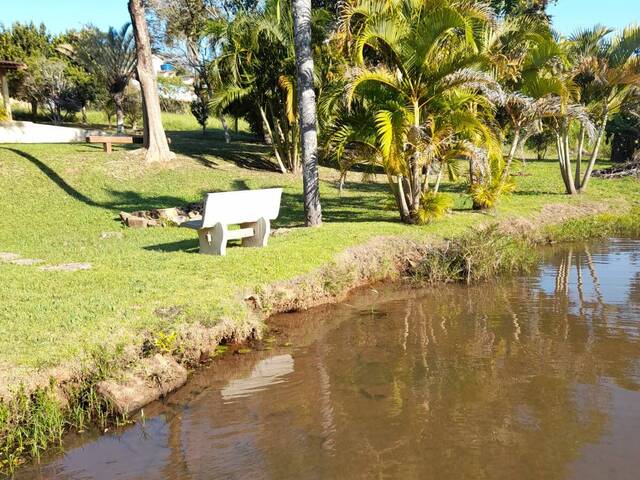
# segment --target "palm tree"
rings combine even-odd
[[[303,173],[305,224],[309,226],[319,226],[322,222],[319,187],[318,166],[318,147],[316,109],[316,98],[314,88],[314,65],[311,47],[311,0],[292,0],[292,8],[295,52],[299,118],[300,126]]]
[[[259,115],[262,127],[273,146],[275,158],[281,171],[298,173],[300,165],[298,149],[298,130],[295,80],[295,57],[293,45],[293,26],[290,13],[286,5],[276,1],[267,3],[263,12],[255,14],[240,14],[226,25],[223,32],[219,32],[219,24],[215,25],[216,35],[220,37],[221,53],[212,65],[212,94],[211,107],[215,114],[221,114],[227,109],[256,109]]]
[[[419,222],[421,205],[434,180],[434,191],[454,152],[470,159],[472,181],[489,181],[501,157],[498,137],[491,120],[492,98],[501,89],[491,75],[480,69],[479,34],[483,28],[496,22],[493,11],[485,3],[448,0],[437,2],[355,0],[343,5],[339,31],[345,51],[354,58],[355,66],[342,86],[345,99],[344,113],[336,122],[329,140],[333,152],[340,157],[350,145],[371,152],[368,156],[384,168],[402,220],[407,223]],[[322,100],[331,104],[331,97]]]
[[[569,40],[568,51],[573,64],[572,78],[580,92],[580,101],[588,110],[597,128],[595,135],[593,148],[583,175],[581,175],[582,151],[585,138],[585,129],[581,127],[574,180],[576,191],[581,192],[587,188],[603,139],[609,118],[619,112],[630,90],[640,86],[640,26],[630,26],[609,40],[612,30],[599,26],[590,29],[577,32]]]
[[[83,67],[103,85],[108,92],[114,103],[116,112],[118,133],[124,133],[124,110],[123,106],[125,89],[133,75],[137,64],[135,42],[130,23],[126,23],[118,30],[111,27],[107,32],[102,32],[96,29],[87,29],[81,32],[76,42],[72,45],[62,45],[59,49]]]

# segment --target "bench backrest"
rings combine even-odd
[[[254,222],[261,218],[272,220],[276,219],[279,213],[282,192],[282,188],[271,188],[269,189],[249,190],[209,193],[205,195],[203,218],[203,227],[211,227],[218,223],[229,225],[243,223]]]

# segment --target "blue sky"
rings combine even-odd
[[[52,33],[58,33],[69,28],[78,28],[90,22],[103,30],[112,25],[118,27],[128,21],[127,0],[0,0],[0,23],[7,25],[15,21],[33,21],[37,23],[44,22]],[[580,27],[588,27],[598,22],[617,29],[633,22],[640,23],[640,0],[559,0],[558,4],[550,8],[550,12],[554,18],[554,24],[563,34],[568,34]]]
[[[613,28],[621,29],[631,23],[640,23],[640,0],[559,0],[557,4],[550,7],[549,12],[553,17],[553,23],[556,29],[565,34],[569,34],[578,28],[590,27],[597,23]]]

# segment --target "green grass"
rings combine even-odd
[[[273,228],[300,226],[303,218],[301,179],[267,170],[269,149],[253,141],[243,132],[229,145],[224,144],[220,131],[213,129],[204,139],[198,131],[178,131],[198,128],[191,117],[167,115],[165,120],[179,160],[169,165],[142,166],[126,147],[114,147],[114,154],[106,156],[97,145],[0,145],[0,251],[13,252],[48,263],[91,262],[92,270],[66,273],[41,271],[35,266],[0,265],[0,377],[19,381],[45,368],[81,362],[102,346],[132,343],[139,345],[144,332],[171,332],[176,323],[197,321],[210,326],[225,317],[242,321],[247,315],[242,296],[262,285],[305,274],[330,261],[338,252],[378,235],[455,236],[474,224],[492,219],[533,214],[546,204],[593,201],[604,202],[612,208],[640,196],[640,183],[630,179],[613,181],[592,180],[589,193],[573,199],[563,195],[558,165],[553,161],[529,162],[522,176],[517,176],[518,190],[493,213],[472,212],[462,184],[445,184],[442,189],[454,197],[454,214],[422,227],[400,225],[381,175],[378,183],[361,183],[358,173],[352,173],[341,198],[336,187],[337,172],[321,167],[321,191],[325,225],[318,229],[294,229],[285,234],[272,237],[266,249],[229,248],[227,257],[198,256],[195,232],[177,228],[131,230],[121,227],[117,212],[179,205],[200,200],[204,192],[280,186],[284,188],[282,211]],[[169,320],[155,313],[157,309],[179,305],[183,313]],[[122,237],[101,238],[102,232],[122,232]]]

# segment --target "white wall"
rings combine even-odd
[[[107,133],[97,130],[91,130],[79,128],[65,127],[42,124],[37,124],[30,122],[2,122],[0,125],[0,143],[62,143],[85,142],[88,135],[99,135]]]

